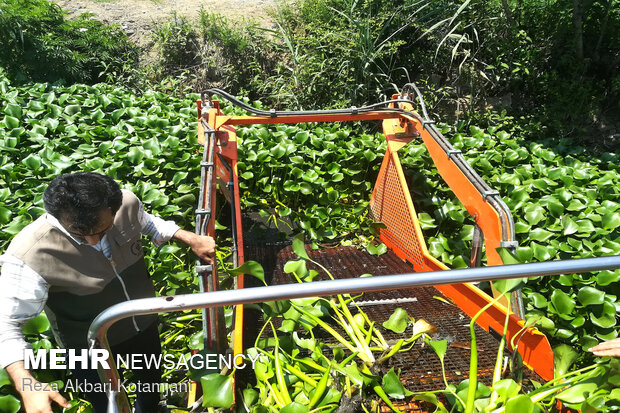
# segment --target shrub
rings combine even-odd
[[[137,64],[139,53],[137,47],[130,42],[124,32],[116,26],[107,26],[85,14],[76,20],[65,20],[63,11],[53,2],[45,0],[0,0],[0,40],[3,50],[0,54],[0,66],[4,67],[12,78],[18,81],[40,81],[72,83],[95,83],[105,79],[105,72],[121,74],[129,68]]]
[[[158,66],[152,67],[157,81],[170,82],[170,76],[182,78],[181,83],[195,91],[215,86],[229,89],[237,93],[248,90],[258,90],[254,83],[264,77],[264,73],[271,71],[274,59],[270,44],[264,32],[254,21],[236,20],[201,10],[197,24],[193,24],[183,17],[174,16],[172,20],[160,24],[155,33],[155,39],[159,60]]]
[[[168,72],[174,72],[175,70],[188,68],[196,64],[198,60],[198,55],[200,47],[198,43],[198,37],[196,32],[186,18],[175,13],[172,19],[158,26],[155,32],[155,43],[158,50],[161,62]]]

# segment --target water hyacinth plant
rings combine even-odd
[[[393,367],[388,370],[389,359],[399,352],[409,351],[416,343],[421,343],[424,337],[436,333],[436,327],[422,319],[414,320],[401,308],[397,308],[387,321],[378,326],[356,303],[356,297],[345,294],[327,298],[307,298],[265,303],[260,306],[263,312],[264,324],[249,353],[263,356],[256,365],[256,385],[247,387],[243,392],[244,406],[250,411],[262,412],[277,411],[293,412],[334,411],[341,406],[354,406],[368,411],[383,403],[395,411],[399,411],[391,400],[404,398],[412,393],[405,389]],[[300,259],[287,262],[283,270],[298,282],[310,282],[319,276],[319,271],[307,269],[306,263],[311,263],[319,267],[328,278],[334,279],[327,269],[309,258],[304,248],[303,235],[294,238],[293,249]],[[243,267],[232,271],[236,274],[243,271],[261,277],[263,273],[262,267],[254,262],[246,262]],[[381,330],[401,333],[405,336],[394,342],[387,342]]]

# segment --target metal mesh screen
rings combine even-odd
[[[405,309],[409,315],[417,319],[422,318],[436,326],[438,331],[432,338],[438,340],[445,339],[448,343],[448,350],[444,360],[447,382],[456,385],[466,378],[469,370],[470,352],[469,318],[461,309],[454,305],[434,287],[417,287],[406,289],[367,293],[356,300],[370,319],[379,325],[388,319],[397,307]],[[307,251],[311,259],[326,267],[336,279],[355,278],[367,273],[377,276],[412,272],[410,265],[390,251],[380,256],[372,256],[365,252],[351,247],[338,247]],[[417,343],[410,351],[396,354],[383,369],[385,374],[392,366],[396,371],[401,370],[400,378],[405,387],[414,392],[444,389],[441,366],[439,359],[430,347]],[[487,385],[491,383],[495,360],[499,344],[497,339],[476,325],[475,330],[478,343],[478,378]],[[297,258],[289,246],[278,252],[272,284],[284,284],[293,282],[288,274],[284,273],[283,267],[286,262]],[[398,401],[394,403],[400,410],[417,412],[433,411],[430,405],[415,401]],[[404,337],[406,333],[400,335],[387,331],[382,331],[386,340],[392,342]],[[335,340],[326,334],[320,339],[336,344]],[[541,381],[534,373],[528,371],[526,376]],[[320,270],[309,263],[308,268]],[[385,405],[381,411],[391,411]],[[328,279],[325,275],[322,279]]]
[[[405,191],[407,187],[396,153],[388,153],[380,171],[370,203],[371,211],[374,220],[385,224],[387,228],[380,230],[382,239],[402,257],[411,261],[416,271],[420,271],[424,269],[423,247],[424,243],[423,237],[415,218],[415,211],[409,193]]]

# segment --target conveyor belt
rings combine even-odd
[[[453,305],[434,287],[420,287],[400,290],[364,294],[358,301],[363,303],[363,309],[371,320],[381,323],[388,319],[396,307],[401,307],[416,319],[423,318],[437,327],[438,331],[432,338],[439,340],[447,339],[449,346],[445,359],[446,376],[449,383],[457,384],[466,378],[469,370],[470,351],[469,318],[457,306]],[[402,260],[390,251],[380,256],[373,256],[363,251],[348,246],[315,250],[307,249],[310,258],[326,267],[336,279],[354,278],[366,273],[378,276],[411,272],[411,265]],[[438,358],[430,347],[417,344],[408,352],[400,353],[393,357],[386,371],[390,368],[401,369],[401,379],[406,388],[414,392],[445,389],[441,373],[441,366]],[[499,343],[497,339],[476,325],[476,331],[478,343],[478,379],[490,386]],[[251,248],[252,254],[265,255],[252,257],[260,262],[263,257],[267,262],[266,268],[273,269],[272,284],[284,284],[292,282],[289,275],[283,272],[283,266],[287,261],[297,259],[290,246],[282,249],[275,256],[275,249],[279,249],[276,245]],[[399,409],[407,411],[422,411],[417,404],[398,404]],[[387,331],[384,335],[388,341],[403,337]],[[528,371],[525,376],[542,382],[539,377]],[[332,337],[325,337],[325,341],[330,341]],[[309,264],[308,268],[318,269]],[[270,270],[265,273],[269,277]]]

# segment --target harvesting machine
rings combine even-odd
[[[501,247],[515,250],[516,246],[513,218],[498,192],[489,187],[469,165],[460,151],[453,148],[429,118],[418,90],[413,84],[409,84],[389,101],[365,107],[337,110],[282,112],[257,110],[221,90],[213,89],[203,93],[198,105],[198,140],[204,145],[201,189],[196,226],[204,234],[214,235],[215,223],[211,213],[217,208],[213,189],[217,184],[231,206],[234,267],[252,259],[273,270],[272,284],[289,284],[291,279],[282,269],[286,261],[296,258],[291,249],[278,244],[244,245],[238,171],[238,140],[235,126],[319,122],[382,121],[387,147],[370,200],[371,217],[384,224],[380,230],[380,239],[390,250],[382,256],[372,256],[353,247],[342,247],[314,250],[307,248],[310,258],[328,268],[336,278],[354,278],[366,273],[380,275],[449,270],[447,266],[429,254],[398,153],[412,140],[422,139],[443,179],[475,220],[471,267],[480,266],[483,242],[489,266],[503,265],[497,249]],[[437,326],[439,336],[448,339],[452,348],[446,358],[447,375],[450,381],[463,380],[462,374],[468,371],[469,319],[492,301],[492,297],[472,283],[450,283],[451,272],[446,271],[443,281],[432,286],[368,293],[364,294],[364,310],[373,321],[384,322],[398,306],[417,318],[423,318]],[[515,343],[524,364],[544,381],[553,378],[553,354],[547,338],[534,328],[524,328],[522,300],[518,291],[513,294],[506,341]],[[401,377],[413,391],[436,390],[443,385],[440,361],[434,357],[420,357],[420,349],[415,349],[396,358],[396,367],[403,369]],[[481,329],[479,373],[483,381],[490,378],[494,367],[494,359],[506,318],[507,306],[499,303],[491,306],[477,321]],[[217,309],[210,309],[203,314],[209,347],[221,351],[223,325]],[[252,329],[245,327],[243,305],[235,306],[232,348],[235,354],[244,352],[244,334],[252,334]],[[214,93],[251,114],[247,116],[228,116],[223,113],[219,102],[210,98]],[[202,267],[202,283],[208,291],[216,290],[218,278],[211,267]],[[414,111],[414,100],[417,93],[423,116]],[[242,275],[237,280],[236,288],[243,289],[245,281]],[[417,405],[411,404],[400,408],[417,409]]]
[[[256,320],[247,321],[243,304],[294,298],[365,292],[360,304],[371,321],[383,323],[399,306],[416,319],[423,318],[437,327],[437,337],[448,340],[450,348],[444,359],[447,381],[454,383],[462,382],[469,369],[470,319],[484,307],[489,306],[477,319],[478,379],[489,384],[493,373],[498,346],[507,319],[507,347],[511,352],[519,354],[531,377],[546,381],[554,377],[553,353],[546,337],[536,329],[525,325],[519,291],[511,296],[511,304],[498,302],[471,281],[601,270],[620,267],[619,257],[503,266],[498,248],[516,249],[515,230],[511,212],[498,193],[486,184],[470,166],[460,151],[453,148],[429,118],[419,91],[413,84],[408,84],[388,101],[360,108],[314,111],[263,111],[245,104],[222,90],[212,89],[204,92],[197,104],[198,140],[203,146],[200,192],[196,214],[196,233],[215,236],[214,212],[223,198],[215,195],[218,189],[230,205],[232,240],[232,265],[236,267],[251,259],[262,263],[273,285],[267,287],[243,288],[247,282],[242,275],[236,278],[235,290],[219,290],[216,266],[198,263],[196,269],[203,293],[136,300],[119,304],[103,312],[92,324],[89,337],[94,346],[107,348],[106,330],[116,320],[132,315],[202,308],[205,347],[220,354],[232,351],[235,355],[244,353],[244,345],[254,339]],[[389,249],[387,253],[376,257],[352,247],[339,247],[320,249],[305,248],[309,257],[329,270],[337,280],[293,284],[283,270],[284,263],[296,257],[290,246],[263,241],[244,243],[243,213],[241,209],[238,167],[239,160],[237,126],[302,123],[378,121],[382,121],[387,147],[370,199],[371,218],[380,223],[379,238]],[[452,270],[429,254],[409,187],[398,154],[413,140],[422,140],[441,176],[475,221],[470,267],[480,267],[483,245],[486,252],[487,267]],[[428,347],[414,346],[410,351],[396,354],[392,359],[394,368],[401,369],[401,380],[410,391],[438,390],[444,387],[441,363]],[[217,95],[251,114],[247,116],[229,116],[224,114],[219,101],[211,99]],[[127,397],[117,392],[108,396],[116,401],[109,411],[129,413]],[[233,305],[232,337],[229,343],[222,305]],[[424,411],[423,405],[408,401],[397,404],[400,411]],[[118,372],[113,369],[99,372],[103,379],[118,383]],[[190,405],[200,397],[201,387],[195,382],[189,398]],[[387,333],[386,340],[396,340],[399,336]],[[415,111],[417,96],[422,115]],[[358,278],[369,272],[375,277]],[[506,319],[509,306],[513,310]]]

